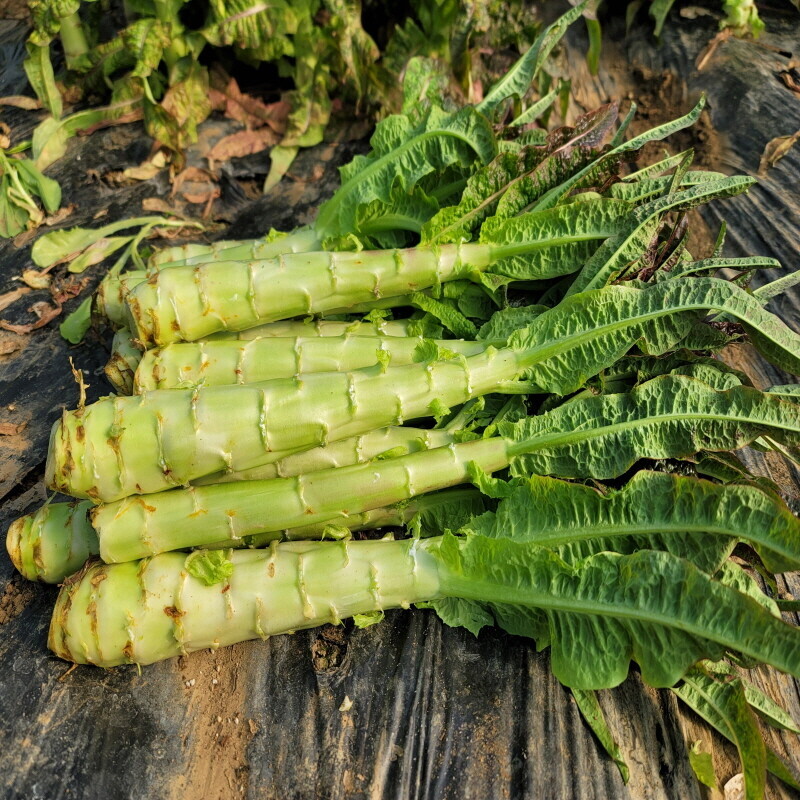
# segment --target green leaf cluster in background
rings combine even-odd
[[[441,0],[390,5],[373,0],[363,10],[361,0],[281,0],[256,6],[247,0],[212,0],[206,5],[194,0],[138,0],[127,4],[113,36],[100,36],[99,7],[93,0],[31,0],[34,27],[27,44],[26,70],[33,91],[52,116],[42,124],[33,149],[40,169],[63,155],[66,140],[78,130],[121,118],[142,118],[147,132],[170,152],[179,167],[184,149],[197,139],[197,127],[211,112],[208,69],[197,60],[209,47],[216,48],[213,58],[229,59],[229,53],[253,67],[266,62],[274,64],[281,79],[291,85],[281,94],[289,109],[266,188],[278,181],[299,149],[321,142],[336,98],[363,115],[379,117],[402,108],[401,80],[416,59],[428,60],[419,97],[447,103],[447,97],[464,102],[480,92],[481,66],[478,53],[481,47],[516,50],[528,47],[540,26],[521,0],[506,3],[471,0]],[[92,102],[93,110],[62,119],[66,88]],[[362,13],[383,19],[378,37],[383,51],[362,25]],[[55,72],[51,60],[51,44],[58,38],[65,52],[65,69]]]
[[[58,210],[61,202],[61,189],[57,182],[43,175],[32,160],[21,158],[16,158],[13,150],[7,151],[0,148],[0,237],[13,237],[26,230],[37,227],[43,220],[45,213],[52,214]]]

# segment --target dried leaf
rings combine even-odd
[[[18,339],[2,338],[0,341],[0,355],[7,355],[22,349],[22,344]]]
[[[25,269],[22,274],[22,279],[25,284],[33,289],[48,289],[52,280],[49,274],[35,269]]]
[[[146,162],[138,166],[125,169],[118,173],[112,173],[126,179],[137,181],[144,181],[149,180],[157,175],[164,167],[155,164],[151,162]]]
[[[745,800],[745,787],[744,776],[741,772],[735,775],[724,785],[723,790],[725,800]]]
[[[18,423],[0,422],[0,435],[7,436],[12,436],[17,435],[27,426],[27,422]]]
[[[212,89],[208,90],[213,109],[223,112],[226,117],[241,122],[249,128],[257,128],[267,125],[277,133],[284,134],[290,105],[282,100],[271,104],[266,104],[256,98],[241,92],[235,79],[231,78],[220,69],[214,69],[211,74]]]
[[[172,207],[165,199],[158,197],[145,198],[142,202],[142,208],[146,211],[150,211],[172,216],[188,220],[193,218],[183,213],[179,210]],[[182,230],[178,229],[170,228],[169,231]]]
[[[41,102],[37,99],[25,96],[15,95],[0,98],[0,106],[10,106],[26,110],[38,110],[42,108]]]
[[[759,174],[762,176],[766,174],[767,169],[773,166],[781,159],[786,156],[792,147],[800,138],[800,130],[789,136],[780,136],[772,139],[766,145],[760,161],[759,170]]]
[[[274,145],[279,141],[279,137],[274,130],[268,127],[263,127],[256,130],[243,130],[224,137],[213,146],[206,156],[210,164],[216,161],[223,161],[260,152]]]
[[[705,48],[701,51],[696,60],[696,66],[698,71],[702,71],[711,59],[719,46],[721,44],[726,41],[732,36],[732,32],[730,28],[726,28],[714,36]]]
[[[778,76],[787,88],[800,95],[800,71],[795,67],[790,67],[789,69],[783,70],[778,73]]]
[[[36,237],[38,232],[36,228],[30,228],[32,229],[25,230],[18,234],[13,239],[14,248],[20,249],[26,246]]]
[[[79,280],[71,279],[51,290],[51,295],[55,303],[60,305],[68,300],[78,296],[88,284],[90,279],[87,277]]]
[[[31,291],[31,289],[26,287],[21,287],[0,295],[0,312]]]
[[[36,315],[38,318],[36,322],[27,324],[14,324],[4,320],[0,320],[0,327],[4,329],[21,335],[25,335],[44,326],[54,319],[60,314],[62,309],[60,304],[53,306],[46,302],[40,301],[32,305],[28,310]]]
[[[46,217],[43,224],[47,226],[54,226],[59,224],[72,214],[77,207],[75,204],[71,204],[62,207],[52,215]]]

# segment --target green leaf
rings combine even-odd
[[[372,612],[353,615],[353,622],[357,628],[366,628],[378,623],[382,622],[385,616],[384,612],[380,611],[376,611]]]
[[[586,4],[585,2],[571,9],[544,30],[529,49],[495,85],[487,93],[476,109],[489,116],[499,104],[515,95],[521,97],[525,94],[549,55],[568,28],[581,14]]]
[[[597,249],[602,240],[616,233],[630,214],[630,206],[622,201],[601,198],[596,200],[565,205],[539,212],[532,212],[507,219],[495,217],[486,221],[481,228],[480,242],[496,245],[491,268],[493,274],[501,275],[514,280],[539,280],[557,277],[577,271]]]
[[[184,565],[187,572],[208,586],[227,581],[233,573],[234,565],[227,555],[229,551],[223,550],[197,550],[187,556]]]
[[[629,556],[601,552],[572,567],[547,548],[508,537],[494,538],[473,534],[461,538],[446,534],[427,550],[436,558],[443,595],[488,603],[497,624],[512,633],[538,636],[539,647],[549,638],[553,671],[558,680],[571,688],[588,689],[611,688],[626,678],[631,658],[639,664],[643,679],[653,687],[673,686],[699,658],[720,656],[725,649],[735,650],[793,674],[800,672],[800,631],[772,615],[748,597],[710,578],[687,561],[663,552],[644,550]]]
[[[623,474],[640,458],[686,458],[705,450],[727,450],[741,448],[765,432],[779,440],[796,440],[800,432],[800,406],[741,385],[721,393],[692,378],[675,375],[659,377],[645,383],[628,393],[585,398],[561,406],[539,416],[530,417],[514,425],[500,424],[498,433],[518,443],[511,447],[513,474],[524,476],[532,473],[572,478],[610,479]]]
[[[655,23],[653,34],[657,37],[660,36],[666,18],[675,0],[652,0],[649,12]]]
[[[694,261],[690,260],[678,265],[669,272],[657,271],[654,276],[656,281],[673,279],[680,276],[695,275],[706,273],[710,275],[721,269],[731,269],[744,272],[762,268],[779,268],[781,263],[776,260],[768,257],[753,256],[740,258],[716,257]],[[756,290],[753,295],[763,300],[762,296],[758,295]]]
[[[800,730],[790,715],[756,686],[746,681],[742,680],[745,696],[750,705],[767,724],[776,729],[789,731],[796,734],[800,734]],[[735,669],[725,661],[706,665],[707,669],[715,675],[724,680],[728,677],[740,677]]]
[[[62,99],[55,82],[55,78],[49,51],[49,43],[38,45],[30,41],[26,44],[27,56],[23,64],[28,79],[37,97],[55,120],[59,119],[63,112],[63,106]]]
[[[419,605],[420,608],[429,607],[433,609],[446,625],[453,627],[464,627],[476,636],[477,636],[483,627],[490,627],[494,625],[494,618],[483,603],[457,598],[446,598]]]
[[[91,295],[83,300],[77,309],[69,314],[59,326],[60,333],[63,338],[73,344],[77,344],[81,342],[89,328],[91,323],[91,315],[92,299]]]
[[[753,295],[765,304],[771,299],[779,295],[800,284],[800,269],[753,290]],[[772,259],[768,260],[773,263],[764,263],[768,259],[760,259],[757,266],[766,266],[780,268],[780,263]]]
[[[467,241],[472,239],[482,223],[491,215],[511,217],[522,211],[550,188],[559,184],[577,170],[596,159],[616,117],[616,105],[610,104],[579,118],[574,128],[561,128],[549,134],[544,146],[527,146],[516,152],[501,152],[493,161],[470,177],[458,203],[437,213],[423,229],[422,242],[433,243]]]
[[[521,114],[510,123],[508,127],[519,127],[533,123],[548,109],[553,105],[559,94],[559,88],[557,87],[532,104]]]
[[[482,326],[478,332],[477,338],[489,341],[498,342],[505,341],[518,330],[527,326],[540,315],[548,310],[546,306],[536,305],[509,307],[495,312],[489,320]]]
[[[713,676],[700,669],[692,669],[684,678],[684,685],[675,690],[679,697],[692,694],[699,698],[700,702],[711,706],[718,717],[723,718],[727,731],[726,736],[732,740],[737,747],[742,764],[745,780],[745,797],[749,800],[759,800],[764,797],[766,778],[767,759],[765,744],[758,727],[756,718],[747,702],[741,681],[730,676],[723,682],[715,680]]]
[[[409,296],[410,302],[416,307],[424,311],[441,323],[443,327],[459,338],[474,339],[477,333],[477,327],[450,302],[439,300],[421,292],[416,292]]]
[[[665,282],[643,289],[615,286],[572,295],[509,338],[509,346],[523,352],[523,363],[531,365],[526,375],[545,390],[564,395],[581,388],[589,378],[615,362],[636,343],[653,355],[670,350],[689,334],[695,317],[682,312],[705,309],[726,312],[743,324],[759,352],[776,365],[795,373],[800,372],[800,337],[776,317],[763,309],[757,300],[735,285],[715,278],[685,278]]]
[[[615,763],[625,784],[629,781],[630,771],[610,730],[595,692],[578,689],[571,689],[572,693],[580,712],[607,753]]]
[[[60,206],[61,200],[61,188],[56,181],[43,175],[36,167],[32,161],[25,159],[16,159],[15,163],[19,176],[24,186],[31,192],[40,197],[47,213],[52,214],[56,212]]]
[[[677,119],[651,129],[627,141],[617,145],[607,152],[596,161],[580,170],[558,186],[550,190],[537,201],[534,211],[552,207],[569,194],[573,188],[584,183],[592,180],[592,175],[622,154],[639,149],[649,142],[658,141],[697,122],[705,103],[704,95],[694,108],[686,115]]]
[[[696,777],[700,783],[716,791],[719,789],[713,765],[713,759],[710,753],[701,750],[701,743],[698,741],[692,743],[689,752],[689,763]]]
[[[403,100],[401,114],[414,115],[427,105],[434,104],[440,105],[442,98],[446,96],[450,88],[451,76],[446,64],[438,59],[417,55],[408,60],[403,73]],[[389,50],[392,46],[391,41],[385,55],[391,56]],[[402,26],[396,30],[401,30]]]
[[[800,400],[800,384],[789,384],[787,385],[773,386],[766,390],[769,394],[774,394],[783,398],[791,400]]]
[[[625,270],[631,271],[631,264],[636,262],[647,249],[655,231],[654,226],[667,212],[679,210],[684,211],[715,199],[734,196],[748,190],[756,181],[748,177],[741,176],[702,183],[695,187],[663,197],[633,211],[628,228],[603,244],[586,263],[568,291],[567,296],[609,284]]]
[[[467,471],[470,481],[486,496],[495,499],[508,498],[513,491],[513,485],[501,479],[494,478],[482,469],[478,463],[474,462],[470,462],[467,466]]]
[[[452,165],[470,168],[475,162],[486,163],[496,154],[496,145],[493,132],[486,118],[468,106],[450,115],[433,106],[417,125],[406,116],[392,115],[379,123],[371,139],[372,152],[365,156],[357,156],[340,170],[342,185],[332,198],[321,206],[315,227],[321,238],[341,235],[354,229],[358,207],[377,199],[389,204],[396,176],[401,176],[408,191],[423,177]]]
[[[530,540],[547,547],[558,548],[583,541],[600,542],[608,549],[620,552],[632,552],[631,548],[663,549],[690,560],[705,572],[715,573],[737,541],[748,541],[777,572],[797,569],[800,564],[800,522],[780,499],[751,486],[735,485],[722,486],[708,481],[666,473],[641,470],[621,489],[603,494],[587,486],[534,475],[518,486],[497,512],[491,531],[483,530],[484,535],[501,535],[505,532],[527,530]],[[585,556],[589,550],[563,549],[561,556],[571,563]]]
[[[135,21],[119,34],[126,52],[134,60],[134,67],[130,75],[141,78],[146,78],[158,68],[162,59],[163,51],[170,46],[170,28],[158,20],[152,17],[147,17]]]
[[[418,184],[407,190],[401,176],[397,176],[393,182],[388,202],[377,198],[359,206],[356,211],[354,230],[365,246],[384,248],[405,247],[413,243],[410,234],[419,234],[422,227],[438,210],[439,204],[435,199],[427,195]]]
[[[270,192],[274,187],[278,185],[287,172],[299,151],[299,146],[275,145],[270,150],[270,168],[262,190],[263,194]]]
[[[261,56],[258,60],[273,61],[284,55],[293,55],[292,42],[288,35],[296,32],[301,21],[312,13],[306,3],[291,3],[286,0],[273,0],[267,5],[255,6],[248,0],[212,0],[209,5],[209,18],[201,33],[207,41],[217,46],[233,46],[248,51],[254,56]]]
[[[696,713],[704,719],[724,737],[735,743],[735,739],[725,715],[700,692],[687,682],[673,690],[678,697]],[[771,748],[766,748],[766,764],[769,771],[793,788],[800,789],[800,784],[794,776],[791,770]]]

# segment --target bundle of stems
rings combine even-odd
[[[698,260],[687,249],[686,212],[698,204],[746,192],[752,180],[690,170],[691,151],[632,172],[625,160],[645,145],[693,122],[701,109],[626,142],[613,104],[548,134],[506,140],[494,158],[463,171],[448,204],[426,205],[416,247],[376,246],[358,225],[328,248],[303,251],[294,236],[155,257],[148,270],[104,287],[103,306],[128,325],[119,331],[111,368],[121,392],[63,414],[53,427],[47,469],[48,486],[83,501],[51,504],[11,525],[7,545],[17,567],[29,578],[64,583],[50,629],[50,647],[64,659],[97,665],[144,664],[191,651],[352,618],[366,626],[390,608],[421,605],[475,632],[492,623],[551,647],[553,670],[562,682],[580,692],[617,685],[635,660],[648,684],[672,687],[702,661],[731,654],[800,675],[800,634],[731,557],[734,547],[747,547],[769,573],[800,567],[800,523],[768,482],[751,475],[732,452],[750,443],[795,457],[800,439],[800,404],[790,386],[762,392],[714,355],[744,335],[775,366],[800,374],[800,337],[764,306],[790,279],[750,293],[744,286],[753,270],[776,265],[772,259],[723,257],[721,235],[712,255]],[[385,234],[392,218],[403,232],[425,182],[418,179],[370,205]],[[409,537],[354,541],[353,532],[400,526]],[[384,307],[364,314],[355,310],[377,301]],[[427,175],[453,176],[450,163]],[[714,276],[724,268],[735,270],[734,281]]]

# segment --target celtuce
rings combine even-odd
[[[488,393],[529,391],[570,393],[626,353],[639,337],[675,346],[691,329],[692,311],[720,310],[746,323],[759,349],[777,365],[800,370],[800,337],[762,308],[759,302],[737,287],[722,280],[682,278],[644,289],[613,286],[573,296],[535,319],[529,326],[512,334],[507,347],[465,358],[444,354],[432,347],[421,363],[398,367],[362,369],[346,373],[319,373],[250,385],[197,388],[189,391],[157,390],[134,397],[111,397],[65,415],[53,428],[46,475],[49,487],[79,497],[108,502],[131,495],[163,491],[220,471],[239,471],[269,463],[294,452],[436,413]]]

